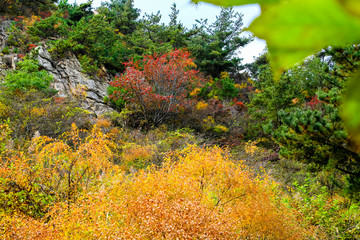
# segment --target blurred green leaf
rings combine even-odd
[[[343,105],[343,116],[345,121],[351,132],[360,137],[360,70],[350,81],[348,86],[344,104]]]
[[[360,18],[360,5],[358,0],[337,0],[348,12],[356,17]]]
[[[360,22],[346,11],[336,0],[292,0],[290,1],[283,1],[282,3],[271,6],[258,18],[251,24],[250,29],[257,37],[265,39],[267,42],[273,66],[275,73],[279,73],[286,68],[291,66],[299,62],[308,56],[330,45],[335,46],[342,46],[346,44],[360,42]]]

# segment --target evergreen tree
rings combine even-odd
[[[97,11],[101,14],[105,15],[107,20],[120,32],[125,35],[130,34],[134,32],[138,25],[137,19],[140,15],[140,9],[134,8],[134,0],[110,0],[110,2],[104,2],[101,6]]]
[[[347,84],[347,77],[357,63],[357,56],[343,56],[338,60],[339,53],[351,51],[337,49],[330,57],[327,53],[331,50],[322,52],[319,57],[312,57],[302,64],[290,69],[282,75],[279,81],[274,81],[269,67],[265,65],[254,71],[258,78],[255,82],[257,93],[253,95],[250,111],[254,119],[260,119],[259,127],[280,146],[280,154],[285,157],[298,160],[310,164],[313,170],[341,171],[348,179],[350,193],[357,195],[360,189],[360,158],[358,146],[345,126],[340,113],[344,94],[344,90]]]
[[[222,8],[219,16],[217,16],[216,20],[213,24],[209,25],[206,20],[198,20],[200,27],[198,34],[191,37],[188,44],[188,48],[196,59],[196,63],[200,69],[203,72],[214,77],[219,77],[221,72],[227,71],[225,72],[235,73],[244,67],[240,65],[242,59],[236,56],[238,49],[249,43],[253,39],[250,37],[241,37],[240,35],[243,31],[243,24],[242,19],[243,15],[235,12],[232,8]]]
[[[191,35],[191,31],[188,31],[181,23],[177,21],[177,16],[179,12],[176,8],[176,5],[173,5],[170,23],[168,25],[161,22],[161,16],[160,12],[150,14],[145,14],[145,16],[139,21],[139,25],[133,33],[127,37],[129,45],[133,46],[137,54],[151,54],[155,52],[160,53],[165,53],[170,51],[174,49],[186,48],[187,40],[189,35]]]

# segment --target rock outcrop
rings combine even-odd
[[[0,52],[6,47],[7,39],[8,39],[8,35],[6,30],[11,26],[11,22],[9,21],[0,21]],[[4,77],[5,73],[5,69],[12,67],[12,61],[10,61],[10,67],[9,64],[5,62],[8,62],[8,60],[1,52],[0,57],[0,80]]]
[[[1,49],[5,48],[8,37],[8,35],[6,31],[11,25],[11,22],[9,21],[1,21],[0,24],[0,49]]]
[[[58,97],[63,98],[69,98],[76,101],[80,106],[80,107],[97,115],[97,116],[110,111],[114,110],[106,104],[103,99],[107,94],[107,88],[110,81],[110,77],[104,77],[100,78],[92,77],[84,73],[79,62],[75,56],[57,60],[52,59],[50,53],[43,47],[38,47],[37,55],[36,57],[41,67],[53,75],[54,79],[52,87],[58,91]],[[15,69],[15,65],[18,60],[17,54],[2,54],[0,56],[0,77],[5,75],[5,70]],[[8,35],[6,30],[11,26],[11,21],[0,21],[0,52],[6,47],[7,43]]]
[[[66,58],[54,61],[48,51],[42,47],[38,47],[38,54],[37,59],[41,67],[53,75],[54,79],[52,87],[60,92],[58,92],[59,97],[74,99],[80,104],[82,108],[98,115],[111,111],[114,111],[103,100],[107,93],[107,88],[110,81],[109,77],[98,79],[90,76],[82,72],[81,66],[78,60],[74,57]]]

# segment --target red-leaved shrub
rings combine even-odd
[[[204,81],[198,71],[194,69],[196,65],[190,57],[190,53],[182,50],[175,50],[163,55],[146,55],[142,60],[136,61],[132,60],[126,63],[127,68],[124,74],[114,80],[109,84],[116,89],[109,97],[115,101],[121,98],[132,103],[143,113],[146,120],[151,120],[154,124],[158,124],[162,122],[172,113],[180,113],[192,108],[197,102],[189,97],[190,92],[195,88],[201,86]]]

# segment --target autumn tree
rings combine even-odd
[[[146,119],[152,121],[155,125],[163,122],[172,113],[178,113],[186,111],[193,106],[194,101],[188,98],[191,91],[196,87],[202,84],[203,80],[198,71],[195,70],[193,61],[190,57],[190,53],[182,50],[176,50],[169,53],[161,55],[156,54],[150,55],[146,55],[143,60],[135,61],[133,60],[127,63],[127,68],[124,74],[114,80],[109,84],[115,88],[113,92],[110,96],[110,99],[115,100],[122,98],[134,103],[140,110]]]

